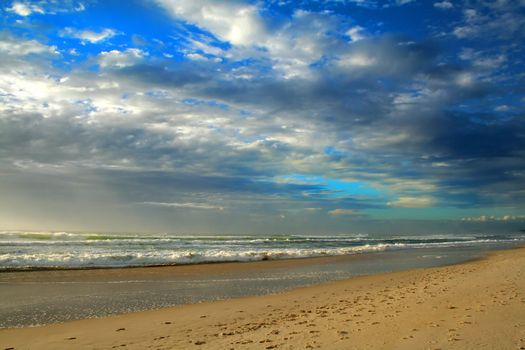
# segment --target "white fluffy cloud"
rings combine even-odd
[[[358,25],[356,25],[348,30],[346,33],[350,38],[352,42],[355,42],[363,39],[367,36],[364,33],[364,28]]]
[[[74,1],[75,0],[59,1],[54,0],[52,1],[42,0],[38,1],[30,0],[24,0],[22,1],[14,1],[10,7],[6,8],[6,11],[10,12],[22,17],[27,17],[36,13],[39,14],[54,14],[68,12],[83,12],[86,8],[82,2]]]
[[[220,40],[228,42],[233,45],[233,50],[225,52],[209,44],[208,38],[204,37],[191,39],[191,49],[197,51],[190,54],[210,53],[214,55],[224,55],[230,58],[239,59],[244,59],[248,57],[262,57],[270,60],[275,71],[280,73],[285,78],[301,77],[305,78],[309,76],[308,66],[322,57],[323,53],[327,51],[330,41],[326,36],[326,32],[335,30],[333,21],[326,15],[297,9],[289,21],[271,29],[260,15],[261,9],[255,5],[243,3],[238,1],[224,2],[216,2],[207,0],[189,1],[158,0],[159,4],[166,8],[173,17],[198,26],[212,34]],[[358,26],[351,28],[348,34],[354,41],[364,38],[364,29]],[[187,56],[191,58],[199,56]]]
[[[98,43],[106,40],[118,34],[112,29],[106,28],[99,32],[97,32],[90,30],[81,30],[69,27],[65,27],[61,32],[61,36],[74,38],[92,43]]]
[[[129,66],[136,64],[144,59],[144,57],[148,55],[148,53],[142,50],[135,48],[129,48],[123,51],[115,50],[101,52],[99,55],[99,63],[101,67],[108,67],[121,68]]]
[[[180,1],[170,0],[158,0],[159,3],[167,9],[173,15],[179,18],[199,26],[209,31],[222,40],[227,41],[234,45],[256,45],[265,35],[264,23],[260,17],[256,6],[235,1],[223,2],[218,2],[203,0],[184,0]]]
[[[10,8],[6,9],[10,12],[12,12],[20,16],[26,17],[31,15],[33,13],[38,13],[43,14],[44,10],[39,6],[35,4],[28,3],[15,1]]]

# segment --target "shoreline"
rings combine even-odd
[[[451,234],[407,235],[399,234],[391,237],[380,235],[339,234],[327,235],[222,235],[214,236],[158,234],[154,236],[56,232],[6,232],[0,235],[0,244],[2,248],[2,263],[0,267],[0,273],[5,272],[109,269],[232,263],[297,259],[307,259],[319,257],[357,255],[411,249],[448,249],[477,246],[481,250],[525,243],[525,237],[522,233],[510,232],[495,234],[479,233]]]
[[[32,267],[24,267],[0,268],[0,275],[7,273],[40,272],[57,271],[77,271],[112,270],[147,269],[178,268],[192,266],[221,265],[253,264],[262,263],[273,263],[282,262],[287,263],[297,261],[313,261],[327,259],[338,259],[336,258],[347,259],[353,257],[358,257],[389,252],[417,249],[439,249],[462,248],[458,245],[453,247],[432,247],[432,246],[421,248],[406,247],[395,249],[389,249],[373,251],[365,251],[348,254],[327,254],[312,256],[277,258],[268,258],[249,260],[204,261],[188,263],[153,264],[120,266],[104,266],[64,267],[60,266]],[[510,245],[503,247],[492,248],[488,245],[483,251],[516,249],[525,246],[523,242],[521,245]],[[504,244],[509,244],[509,242],[504,242]]]
[[[310,256],[306,257],[280,258],[277,259],[273,258],[243,261],[244,260],[220,261],[206,261],[191,263],[156,264],[142,265],[118,266],[103,266],[81,267],[40,267],[14,268],[0,269],[0,275],[3,273],[28,272],[53,271],[81,271],[104,270],[120,270],[137,269],[176,268],[207,265],[228,265],[245,264],[268,263],[281,262],[288,263],[294,261],[304,261],[341,258],[345,259],[350,257],[367,255],[369,254],[380,253],[383,251],[378,251],[376,252],[363,252],[352,254]]]
[[[343,349],[351,345],[356,348],[406,348],[410,349],[431,348],[519,348],[525,345],[525,280],[525,247],[493,252],[472,261],[440,267],[423,268],[364,276],[294,289],[274,294],[246,297],[137,312],[101,318],[74,321],[37,327],[5,329],[0,330],[0,346],[19,348],[63,349],[70,348],[110,348],[124,345],[128,348],[144,348],[150,346],[160,349],[177,348],[236,348],[263,348],[269,349],[320,348]]]

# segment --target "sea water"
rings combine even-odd
[[[190,264],[220,262],[237,262],[344,255],[405,249],[440,248],[478,246],[498,246],[525,242],[525,235],[521,233],[459,235],[450,234],[436,235],[404,235],[372,236],[359,234],[279,235],[180,235],[163,233],[159,234],[118,234],[51,232],[0,231],[0,270],[14,270],[52,268],[100,268]]]

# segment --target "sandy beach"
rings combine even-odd
[[[96,319],[89,319],[37,327],[0,330],[0,349],[274,349],[525,349],[525,248],[492,253],[486,258],[457,265],[413,270],[359,277],[265,296],[248,297],[167,308]]]

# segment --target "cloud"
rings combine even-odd
[[[410,208],[421,208],[430,207],[436,204],[436,199],[431,197],[425,196],[421,196],[419,197],[400,197],[396,200],[387,203],[388,205],[393,207]]]
[[[291,10],[280,18],[271,17],[264,3],[163,1],[171,14],[173,37],[164,36],[161,43],[137,41],[101,50],[97,46],[75,47],[75,58],[68,55],[63,39],[39,42],[33,36],[0,35],[0,91],[0,173],[14,181],[19,174],[57,173],[60,180],[74,182],[71,188],[110,188],[121,203],[144,203],[140,209],[147,213],[161,207],[188,208],[192,205],[231,208],[240,213],[251,212],[274,218],[292,208],[305,208],[308,223],[335,225],[336,217],[357,216],[369,209],[381,212],[393,207],[440,207],[521,206],[525,199],[521,184],[525,182],[525,132],[520,104],[512,99],[521,94],[516,47],[487,49],[474,42],[453,41],[453,45],[444,45],[440,38],[422,39],[420,35],[400,35],[326,11]],[[278,181],[293,174],[360,184],[387,195],[366,196],[316,183]],[[99,44],[110,37],[103,32],[69,29],[65,36]],[[254,27],[239,36],[232,35],[230,18],[237,16]],[[461,26],[488,15],[482,9],[463,14]],[[59,49],[68,60],[63,66],[50,63]],[[170,60],[159,56],[159,51],[171,54]]]
[[[307,208],[304,208],[304,211],[310,212],[312,213],[322,210],[322,208],[318,207],[311,207]]]
[[[488,55],[482,51],[477,51],[470,48],[463,48],[459,56],[462,60],[471,62],[472,65],[481,70],[493,71],[501,68],[505,64],[507,60],[507,56],[501,53],[494,55]]]
[[[348,0],[352,3],[358,6],[364,7],[368,7],[373,8],[377,7],[377,2],[372,0]],[[337,3],[337,0],[336,1]]]
[[[81,30],[69,27],[65,27],[61,32],[62,37],[68,37],[77,39],[95,44],[106,40],[113,37],[117,34],[113,29],[106,28],[99,32],[97,32],[90,30]]]
[[[135,48],[129,48],[121,52],[118,50],[104,51],[99,54],[99,63],[101,67],[107,67],[120,68],[132,66],[137,64],[143,60],[149,54],[142,50]]]
[[[414,0],[396,0],[396,4],[399,6],[404,6],[402,5],[408,4],[416,1]]]
[[[507,105],[501,105],[497,106],[493,109],[497,112],[506,112],[510,110],[512,110],[510,109],[512,108]]]
[[[361,216],[362,214],[357,211],[353,209],[348,209],[338,208],[328,212],[329,215],[334,216]]]
[[[439,2],[435,2],[433,6],[440,9],[450,9],[454,8],[453,4],[449,1],[443,1]]]
[[[186,55],[186,57],[192,60],[201,61],[207,61],[208,59],[208,58],[200,54],[196,53],[190,53]]]
[[[10,8],[7,9],[7,11],[12,12],[20,16],[26,17],[29,16],[34,13],[44,14],[44,10],[39,6],[35,4],[25,3],[27,2],[21,2],[15,1]]]
[[[364,28],[358,25],[356,26],[354,26],[347,30],[346,34],[350,37],[351,41],[354,42],[364,39],[366,36],[364,33]]]
[[[501,221],[505,222],[514,221],[525,221],[525,215],[507,215],[497,216],[481,215],[483,216],[475,217],[465,217],[461,219],[461,221],[476,222],[482,222]]]
[[[291,19],[283,23],[275,24],[262,17],[263,9],[258,6],[236,1],[224,3],[201,0],[196,2],[164,0],[157,1],[177,20],[196,25],[220,40],[232,44],[232,49],[224,50],[206,35],[196,35],[187,42],[189,54],[210,54],[236,60],[241,60],[248,57],[268,59],[273,69],[280,72],[284,78],[301,77],[306,78],[310,73],[309,65],[320,59],[323,53],[334,45],[328,33],[336,29],[337,24],[328,14],[318,13],[298,9],[293,12]],[[357,38],[362,33],[350,32]],[[355,25],[354,30],[359,28]]]
[[[452,34],[458,38],[463,39],[474,39],[482,36],[492,41],[497,40],[513,40],[517,38],[524,38],[525,29],[525,17],[522,13],[522,5],[516,2],[510,1],[499,1],[494,3],[486,2],[480,2],[463,9],[463,18],[462,22],[454,27]]]
[[[155,206],[173,208],[179,208],[196,209],[219,210],[221,211],[225,209],[224,208],[223,206],[219,206],[203,203],[183,203],[171,202],[167,203],[163,202],[143,202],[142,204],[151,206]]]
[[[33,39],[31,40],[21,40],[14,37],[4,32],[0,32],[0,51],[7,55],[14,56],[24,56],[32,54],[47,54],[54,55],[58,54],[57,47],[55,46],[48,46],[41,43]]]
[[[7,150],[13,156],[60,164],[76,158],[93,168],[144,169],[150,167],[225,176],[260,176],[268,179],[293,172],[319,173],[332,172],[335,177],[366,177],[374,173],[379,183],[389,183],[396,192],[407,191],[394,184],[406,182],[414,175],[395,166],[401,160],[414,162],[411,171],[433,183],[433,191],[437,191],[441,185],[456,186],[447,180],[447,175],[426,173],[426,165],[447,163],[450,174],[472,177],[468,172],[459,174],[457,167],[466,150],[472,150],[468,157],[484,157],[489,149],[493,152],[499,148],[502,155],[512,151],[517,142],[517,131],[508,133],[507,127],[486,128],[482,125],[471,125],[467,116],[431,114],[421,117],[418,113],[434,103],[432,89],[448,91],[438,101],[446,104],[461,96],[462,85],[447,85],[457,70],[435,72],[437,65],[432,62],[437,54],[432,46],[415,43],[408,44],[393,37],[379,39],[362,39],[348,53],[373,53],[377,61],[361,79],[361,72],[352,72],[332,64],[327,66],[311,81],[282,80],[273,75],[259,76],[257,67],[243,67],[243,75],[224,64],[216,71],[215,63],[193,62],[178,62],[176,66],[162,62],[144,62],[144,52],[137,49],[106,51],[98,56],[103,68],[112,68],[101,76],[72,74],[69,79],[59,83],[46,73],[32,76],[30,85],[26,76],[7,77],[5,89],[18,97],[6,109],[17,110],[4,129],[11,143]],[[429,86],[424,90],[418,90],[410,108],[397,111],[392,96],[409,86],[404,83],[416,77]],[[393,85],[388,88],[370,82],[369,77],[390,77]],[[324,154],[328,141],[336,146],[338,156]],[[55,134],[61,129],[71,130],[71,137],[63,138]],[[421,159],[419,155],[438,153],[441,157],[429,157],[428,162]],[[60,119],[43,119],[31,117],[32,113]],[[283,192],[287,195],[302,189],[297,186]],[[262,188],[254,182],[248,185],[255,191]],[[252,111],[250,116],[243,115],[240,111]]]
[[[209,31],[222,40],[229,42],[234,45],[253,45],[259,42],[261,37],[265,35],[265,30],[263,22],[259,15],[257,7],[237,1],[227,2],[214,2],[203,0],[184,0],[180,1],[168,0],[158,0],[159,4],[163,6],[174,16],[195,24]]]
[[[377,62],[374,57],[367,56],[366,54],[362,54],[356,53],[358,54],[352,54],[345,56],[341,57],[339,64],[341,67],[350,69],[357,68],[372,66]]]
[[[437,50],[431,43],[417,43],[405,40],[406,38],[391,36],[384,36],[380,38],[373,38],[361,40],[351,45],[347,50],[340,52],[335,61],[335,65],[354,78],[358,78],[366,76],[389,76],[393,78],[397,76],[402,76],[407,77],[413,74],[428,71],[432,66]]]
[[[84,3],[72,0],[50,1],[40,0],[42,1],[14,1],[10,7],[5,10],[14,13],[19,16],[28,17],[36,13],[44,15],[53,15],[58,13],[71,12],[83,12],[86,8]]]

